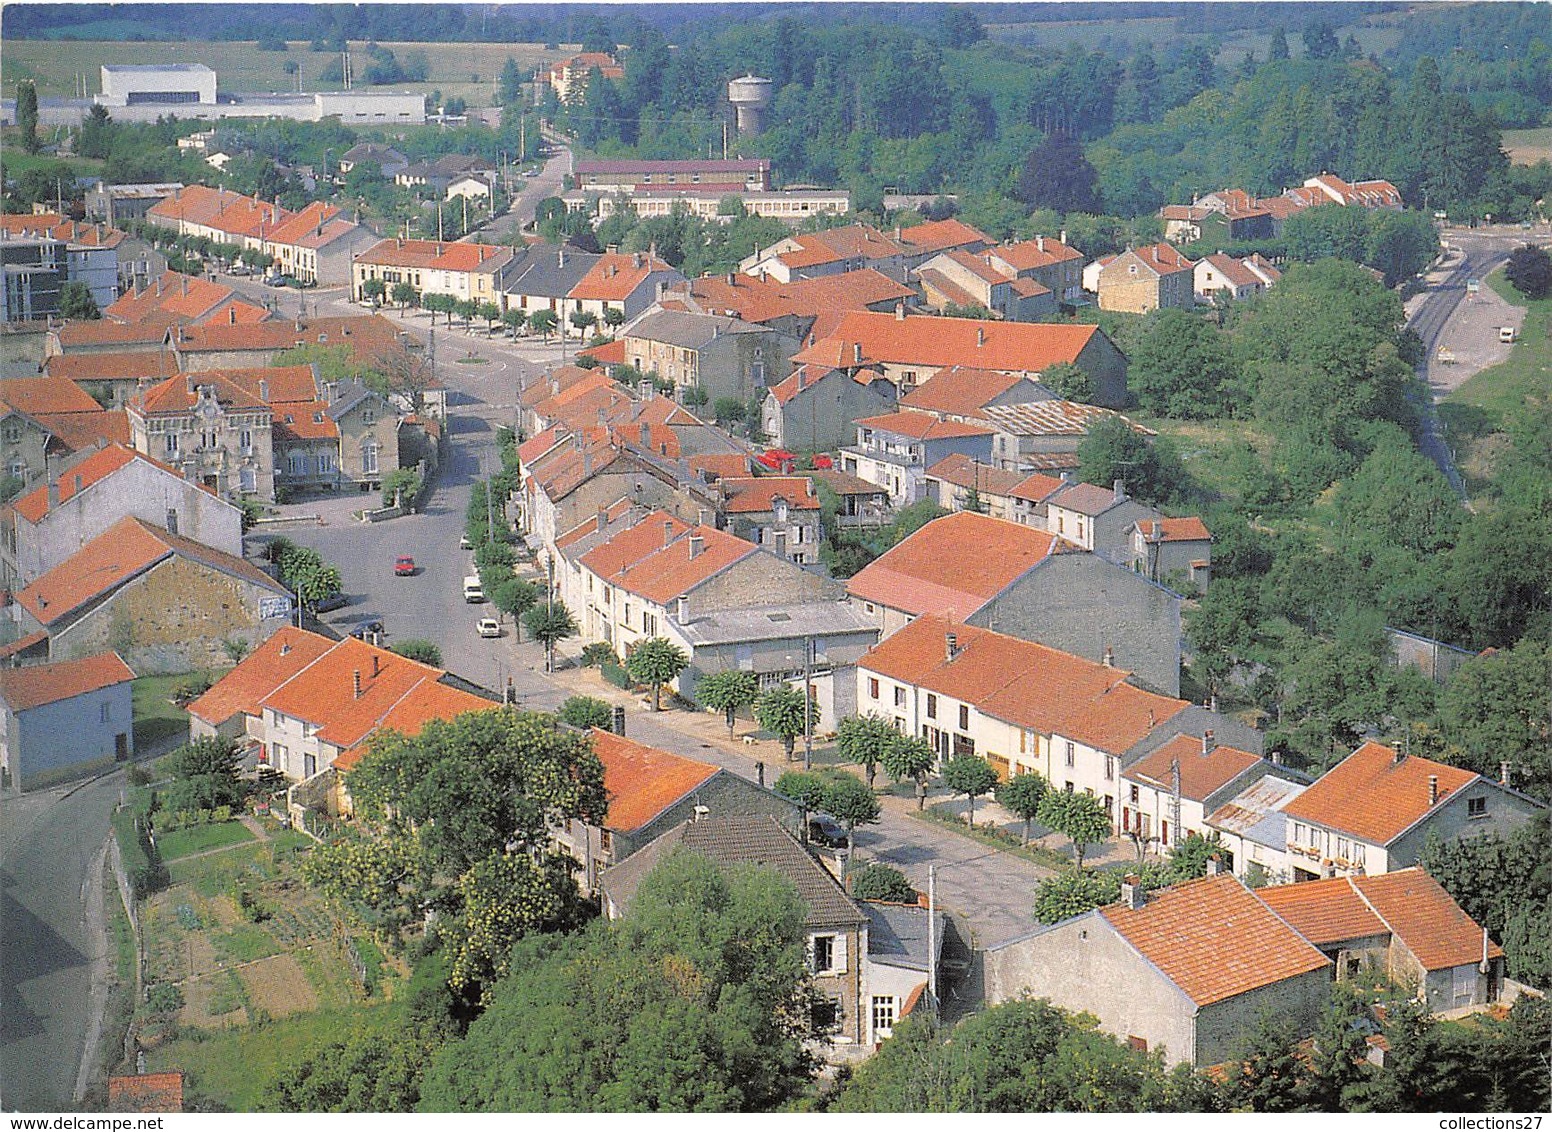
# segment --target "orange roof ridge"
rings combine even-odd
[[[608,808],[605,821],[610,829],[628,833],[642,828],[721,771],[718,767],[653,747],[600,728],[594,728],[591,733],[593,748],[603,766]]]

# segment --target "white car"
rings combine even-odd
[[[494,618],[481,618],[476,625],[479,635],[483,638],[498,638],[503,634],[499,621]]]

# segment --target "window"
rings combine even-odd
[[[968,705],[960,704],[958,710],[959,730],[968,731],[970,726],[969,717],[969,709]]]
[[[872,1029],[876,1037],[889,1036],[895,1019],[896,1002],[893,996],[873,996],[871,1002]]]
[[[625,603],[623,607],[623,617],[622,622],[625,627],[629,628],[631,623],[631,604]]]
[[[103,702],[100,706],[100,722],[107,723],[111,721],[111,702]]]
[[[316,756],[312,754],[305,754],[303,758],[303,778],[312,778],[316,773]]]
[[[328,475],[334,472],[334,454],[325,452],[317,454],[317,470],[320,475]]]
[[[306,474],[307,459],[305,453],[293,452],[289,454],[289,466],[291,475],[299,477]]]
[[[1115,758],[1108,756],[1105,757],[1104,779],[1107,781],[1113,781],[1115,777]]]
[[[875,678],[869,678],[868,685],[869,695],[871,699],[878,700],[880,692],[879,685],[879,680]]]
[[[8,473],[13,476],[20,478],[26,478],[26,465],[24,461],[18,459],[11,462],[8,467]]]
[[[370,406],[363,408],[361,415],[361,423],[368,426],[375,424],[375,409]]]
[[[4,438],[6,443],[15,444],[20,442],[22,434],[22,428],[20,423],[15,421],[7,421],[4,427]]]
[[[937,696],[934,694],[928,694],[926,698],[926,717],[933,719],[937,719]]]
[[[1135,784],[1129,785],[1129,801],[1133,804],[1139,804],[1139,787]]]
[[[164,525],[166,530],[173,534],[178,534],[178,512],[176,508],[168,508],[165,515],[166,521]]]
[[[817,935],[812,938],[812,971],[816,974],[827,974],[835,971],[837,937],[832,935]]]
[[[906,689],[902,686],[896,685],[894,688],[894,706],[902,708],[906,706]]]
[[[1070,767],[1075,767],[1075,744],[1071,741],[1065,741],[1065,766]]]
[[[202,430],[201,437],[201,447],[207,449],[214,449],[219,446],[218,433],[212,429]]]
[[[241,449],[251,449],[252,445],[252,434],[250,429],[242,429],[239,434],[239,441]]]
[[[252,467],[243,467],[239,471],[240,490],[245,493],[257,492],[257,478],[256,469]]]
[[[165,438],[165,448],[166,454],[170,457],[176,457],[179,449],[178,435],[173,432],[169,432]]]
[[[281,744],[273,744],[272,749],[274,757],[275,766],[283,771],[287,768],[287,748]]]
[[[1476,797],[1467,799],[1467,814],[1468,818],[1478,818],[1487,816],[1487,801],[1486,797]]]
[[[648,636],[657,636],[657,627],[656,616],[644,613],[642,621],[643,625],[643,632]]]
[[[377,474],[379,469],[378,461],[379,457],[379,450],[376,444],[370,443],[362,447],[362,469],[364,474],[373,475]]]

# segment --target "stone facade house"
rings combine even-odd
[[[285,587],[247,561],[174,534],[132,516],[122,520],[14,595],[22,633],[46,631],[51,659],[82,657],[113,649],[145,676],[221,667],[231,662],[228,650],[239,643],[250,650],[287,622],[292,612],[291,597]]]
[[[1117,480],[1112,490],[1092,484],[1072,481],[1046,499],[1047,529],[1062,538],[1115,562],[1130,562],[1132,554],[1132,530],[1138,524],[1163,519],[1162,513],[1127,496],[1123,481]]]
[[[992,264],[1012,273],[1017,279],[1032,280],[1050,291],[1060,305],[1080,305],[1084,300],[1081,275],[1083,264],[1082,254],[1066,244],[1066,233],[1062,232],[1058,240],[1038,234],[1034,239],[990,248],[983,254]]]
[[[102,771],[133,756],[133,715],[131,684],[136,674],[111,650],[63,662],[0,669],[0,790],[18,792],[37,789]]]
[[[1221,874],[1145,895],[1136,883],[1123,884],[1123,900],[988,948],[985,959],[986,1001],[992,1005],[1025,995],[1043,998],[1065,1009],[1094,1014],[1102,1029],[1140,1050],[1161,1050],[1167,1062],[1209,1066],[1229,1060],[1243,1036],[1269,1011],[1304,1035],[1314,1032],[1329,994],[1333,966],[1326,956],[1235,878]]]
[[[812,452],[831,451],[855,438],[855,421],[889,412],[894,406],[895,388],[878,373],[865,370],[852,374],[839,369],[804,365],[766,391],[762,406],[762,430],[768,442],[777,447]]]
[[[1204,591],[1211,578],[1211,554],[1212,536],[1199,516],[1142,520],[1134,524],[1130,532],[1132,545],[1131,563],[1133,568],[1151,580],[1177,588],[1182,581]]]
[[[613,920],[627,915],[643,880],[660,861],[677,850],[700,854],[724,869],[745,866],[772,869],[796,886],[809,912],[805,924],[809,965],[816,989],[829,1001],[834,1029],[831,1044],[851,1047],[867,1041],[867,1021],[863,1008],[869,919],[826,869],[773,817],[709,817],[678,825],[603,874],[601,884],[605,913]]]
[[[649,311],[622,332],[626,361],[642,373],[654,372],[680,389],[702,388],[711,400],[731,396],[744,403],[789,375],[791,355],[799,348],[795,337],[734,318],[666,310]]]
[[[1141,313],[1164,308],[1190,309],[1195,306],[1194,263],[1169,244],[1162,243],[1125,251],[1106,262],[1098,274],[1097,287],[1100,309]]]
[[[822,535],[820,524],[820,502],[812,481],[804,477],[753,476],[747,477],[723,477],[718,481],[725,499],[720,509],[726,518],[726,530],[735,535],[800,564],[813,564],[819,561],[819,545]]]
[[[137,394],[126,406],[134,448],[182,470],[185,475],[225,497],[273,500],[276,477],[273,412],[268,400],[269,381],[251,371],[209,371],[174,376]],[[281,380],[299,375],[275,375]]]
[[[1200,740],[1190,735],[1177,736],[1131,764],[1123,771],[1117,831],[1143,848],[1165,855],[1193,833],[1208,836],[1207,816],[1273,770],[1273,764],[1250,752],[1216,744],[1215,733],[1209,729]],[[1224,861],[1225,868],[1232,868],[1234,862]]]

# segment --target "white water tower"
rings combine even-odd
[[[763,113],[772,100],[772,80],[748,75],[728,82],[728,99],[736,109],[737,131],[742,137],[761,133]]]

